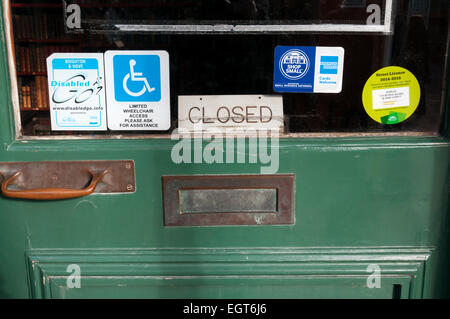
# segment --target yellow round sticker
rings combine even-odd
[[[403,67],[389,66],[381,69],[375,72],[368,80],[365,85],[363,92],[362,99],[365,110],[372,119],[383,124],[396,124],[402,122],[411,116],[416,110],[420,100],[421,93],[420,86],[415,76],[409,71]]]

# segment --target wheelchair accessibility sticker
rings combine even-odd
[[[107,94],[108,128],[112,130],[168,130],[170,126],[170,104],[169,69],[169,57],[167,51],[106,51],[105,56],[105,65]]]
[[[290,92],[294,93],[298,92],[309,93],[341,93],[342,87],[344,56],[344,49],[340,47],[303,47],[277,46],[275,50],[274,73],[274,83],[273,88],[275,92]]]
[[[50,105],[51,125],[53,130],[59,131],[64,130],[79,131],[106,130],[106,111],[105,90],[103,68],[103,54],[93,53],[53,53],[47,60],[48,82]]]

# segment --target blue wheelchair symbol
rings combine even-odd
[[[161,100],[160,57],[155,55],[115,55],[113,58],[114,82],[115,96],[116,101],[125,102],[157,102]]]

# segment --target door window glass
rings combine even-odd
[[[27,1],[11,0],[12,39],[14,47],[15,74],[18,88],[18,105],[23,136],[66,135],[145,134],[151,136],[157,134],[168,134],[178,126],[178,95],[246,95],[251,94],[282,95],[285,133],[401,133],[419,132],[437,134],[441,125],[448,36],[448,0],[355,1],[345,0],[308,0],[304,1],[284,0],[159,0],[153,1],[131,0]],[[170,92],[171,128],[167,131],[101,131],[91,132],[51,130],[47,79],[46,58],[54,52],[81,53],[103,53],[109,50],[166,50],[170,58]],[[342,91],[338,93],[287,93],[274,91],[275,50],[279,46],[342,47],[345,52]],[[409,70],[416,78],[420,86],[420,101],[416,111],[405,121],[395,124],[380,123],[373,120],[365,110],[362,97],[364,86],[373,73],[387,66],[398,66]],[[79,8],[79,20],[72,14]]]

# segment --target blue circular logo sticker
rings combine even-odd
[[[282,74],[287,78],[292,80],[296,80],[301,78],[305,76],[309,69],[310,63],[307,55],[302,51],[297,49],[293,49],[288,51],[284,53],[279,62],[279,67]]]

